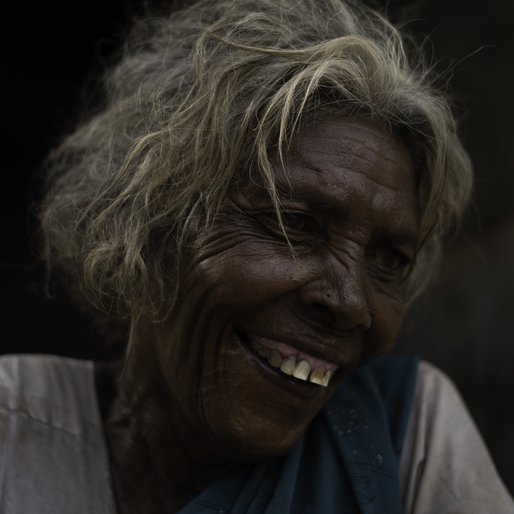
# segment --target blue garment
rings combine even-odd
[[[383,357],[356,371],[348,382],[342,385],[311,424],[305,434],[286,455],[255,465],[243,466],[208,488],[181,510],[179,514],[336,514],[354,513],[371,514],[398,514],[402,512],[398,476],[398,464],[415,387],[417,359]],[[92,362],[45,356],[9,356],[0,358],[0,514],[115,514],[116,510],[110,475],[108,454],[96,397]]]

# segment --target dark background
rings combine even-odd
[[[414,7],[412,2],[389,2],[392,16],[409,11],[414,20],[407,26],[422,39],[428,35],[431,42],[427,47],[445,74],[461,125],[461,131],[476,168],[475,208],[470,214],[463,235],[449,242],[448,255],[439,280],[422,296],[410,312],[396,352],[417,353],[443,369],[455,380],[482,432],[505,483],[514,492],[514,127],[514,2],[510,0],[430,0]],[[55,353],[82,358],[105,358],[113,353],[105,350],[78,312],[59,297],[45,298],[45,275],[34,255],[37,250],[37,231],[31,206],[37,201],[41,163],[45,155],[98,99],[97,76],[117,51],[133,13],[143,11],[135,1],[109,0],[50,1],[45,3],[32,0],[2,8],[2,118],[4,147],[1,154],[0,233],[0,270],[3,330],[0,339],[0,353],[21,352]]]

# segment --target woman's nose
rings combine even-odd
[[[320,273],[316,278],[302,287],[300,294],[303,314],[317,324],[321,324],[325,327],[340,331],[359,329],[365,330],[371,327],[371,317],[365,271],[359,262],[353,262],[347,265],[338,262]]]

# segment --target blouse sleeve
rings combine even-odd
[[[498,474],[482,439],[462,400],[451,381],[440,370],[425,362],[421,362],[419,368],[415,396],[401,458],[399,471],[405,514],[482,514],[486,513],[505,514],[514,514],[514,503]]]

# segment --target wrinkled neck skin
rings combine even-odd
[[[120,379],[117,392],[105,420],[107,436],[116,501],[120,514],[131,514],[152,512],[169,513],[176,512],[211,484],[231,470],[237,463],[226,457],[219,445],[213,445],[198,433],[195,427],[189,425],[180,411],[166,392],[166,388],[155,353],[141,352],[136,344],[135,351]]]

